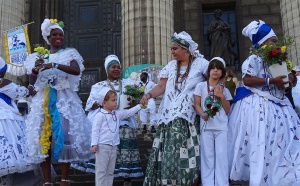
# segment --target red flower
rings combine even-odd
[[[137,88],[137,85],[135,84],[132,86],[135,88]]]
[[[211,108],[212,104],[207,104],[206,106],[209,110]]]
[[[277,49],[271,50],[268,54],[270,58],[274,58],[280,51],[280,48],[278,51],[278,47]]]
[[[218,113],[218,108],[217,107],[213,107],[212,110],[212,111],[216,113],[217,111]]]
[[[131,101],[131,98],[129,97],[127,97],[127,101]]]
[[[286,61],[287,60],[287,56],[284,56],[283,59],[283,61]]]

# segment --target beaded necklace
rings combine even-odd
[[[119,90],[116,90],[113,85],[112,85],[110,80],[109,79],[105,80],[107,81],[107,83],[113,91],[117,92],[121,92],[122,88],[122,82],[119,78],[118,82],[119,86]],[[115,85],[117,85],[116,82]]]
[[[106,122],[110,131],[110,132],[115,133],[117,128],[117,118],[114,112],[109,113],[105,113],[100,110],[101,113],[105,116]],[[114,129],[115,127],[114,131],[111,130],[107,119],[106,114],[108,114],[112,115],[112,118],[115,124],[115,126]]]

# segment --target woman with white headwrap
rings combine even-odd
[[[52,185],[51,180],[51,162],[56,163],[60,163],[62,172],[60,185],[68,185],[68,171],[71,162],[82,162],[87,161],[91,158],[90,145],[91,122],[88,120],[82,107],[82,103],[76,92],[77,91],[82,72],[84,70],[83,59],[76,49],[72,48],[63,48],[64,34],[61,24],[54,20],[45,19],[41,26],[41,29],[44,40],[50,45],[50,53],[48,59],[37,59],[37,52],[29,55],[25,64],[29,77],[30,86],[34,88],[37,93],[33,98],[29,114],[26,120],[27,127],[26,132],[27,147],[30,149],[28,161],[34,163],[41,163],[45,183],[43,185]]]
[[[153,148],[148,161],[147,170],[144,185],[191,185],[198,184],[200,180],[199,123],[199,119],[194,107],[194,90],[198,82],[205,81],[204,76],[209,62],[197,51],[198,44],[193,41],[190,35],[185,32],[178,33],[174,33],[171,39],[171,50],[174,60],[170,61],[160,72],[159,76],[160,82],[150,92],[144,95],[141,101],[144,102],[151,98],[155,98],[163,94],[163,98],[159,107],[157,122],[158,126],[153,144]]]
[[[233,180],[249,180],[251,185],[267,185],[271,186],[296,185],[300,185],[300,155],[300,122],[290,102],[284,95],[284,84],[289,82],[282,81],[285,76],[272,77],[268,67],[262,59],[256,55],[251,55],[245,61],[242,66],[242,75],[244,86],[237,89],[229,118],[229,127],[228,136],[229,146],[228,150],[229,156],[230,178]],[[258,47],[264,45],[272,45],[277,41],[277,37],[271,27],[262,21],[253,21],[243,29],[242,33],[251,39],[254,47]]]
[[[5,74],[7,69],[7,65],[4,60],[0,56],[0,163],[0,185],[13,185],[8,180],[13,181],[8,177],[12,177],[12,174],[17,172],[20,173],[25,172],[36,168],[26,161],[26,158],[28,158],[28,152],[26,148],[25,139],[25,131],[26,125],[23,117],[19,113],[19,111],[14,101],[20,98],[24,98],[29,96],[31,92],[27,88],[19,86],[7,79],[4,79]]]
[[[118,149],[117,160],[114,175],[116,177],[124,177],[125,182],[130,181],[130,177],[140,177],[144,175],[142,171],[139,152],[137,143],[136,134],[136,130],[138,126],[136,121],[133,116],[125,120],[120,120],[120,145],[118,145]],[[85,110],[89,112],[88,115],[89,120],[92,121],[95,116],[100,110],[100,104],[97,98],[99,91],[105,87],[107,87],[116,92],[120,100],[120,96],[125,90],[125,85],[130,82],[120,79],[121,71],[121,64],[119,58],[115,55],[108,55],[105,59],[105,70],[107,74],[107,80],[102,81],[92,86],[91,91],[89,97],[87,101]],[[94,162],[90,162],[83,164],[73,164],[72,167],[83,171],[90,172],[95,172]],[[120,105],[120,101],[118,99],[118,105]]]

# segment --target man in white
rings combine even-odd
[[[148,116],[148,111],[150,114],[150,124],[149,129],[151,126],[151,132],[154,133],[156,132],[154,126],[156,123],[156,105],[155,100],[154,98],[150,98],[148,101],[147,108],[145,109],[140,110],[139,115],[140,115],[140,119],[143,126],[143,132],[146,133],[147,133],[147,127],[146,127]],[[139,87],[145,86],[144,94],[146,94],[149,92],[156,86],[155,83],[150,80],[149,81],[148,75],[146,72],[142,72],[140,76],[141,83],[140,81]]]

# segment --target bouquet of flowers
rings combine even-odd
[[[252,54],[255,54],[259,56],[265,61],[268,66],[270,66],[274,64],[278,64],[282,65],[282,62],[286,62],[287,60],[287,51],[286,53],[287,47],[291,46],[294,42],[294,39],[291,37],[282,37],[273,45],[266,45],[260,46],[256,48],[252,47],[250,50],[251,55]]]
[[[206,109],[204,112],[204,113],[208,114],[212,119],[216,114],[216,113],[220,111],[222,106],[221,100],[219,99],[214,99],[216,98],[212,95],[210,95],[205,98],[204,105]]]
[[[144,94],[145,88],[145,86],[140,86],[140,87],[135,84],[133,85],[127,85],[125,86],[125,90],[124,94],[130,96],[131,96],[126,99],[131,102],[131,105],[129,106],[134,106],[139,103],[141,99]],[[131,100],[131,99],[132,96],[133,100]]]
[[[34,50],[34,51],[38,53],[37,55],[37,59],[41,60],[48,59],[49,57],[50,52],[49,50],[44,48],[45,47],[37,46],[39,47],[35,47]]]

